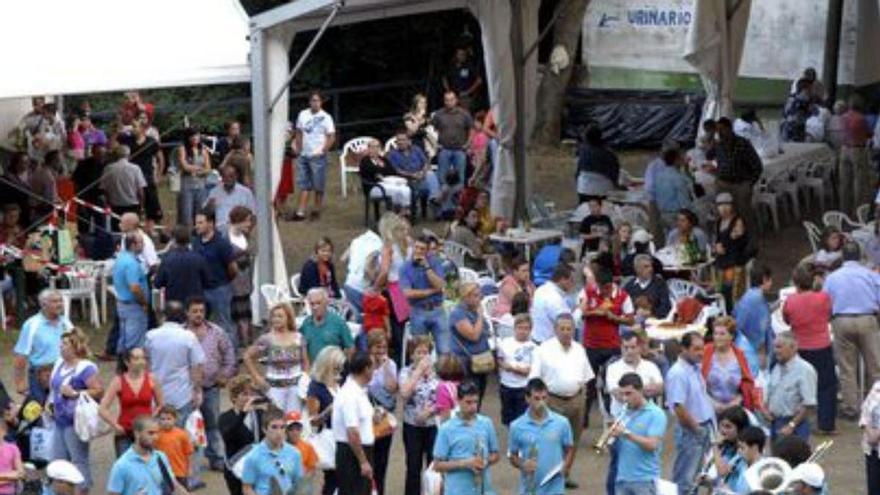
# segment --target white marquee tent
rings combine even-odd
[[[533,56],[523,72],[532,76],[516,81],[511,2],[506,0],[349,0],[344,3],[336,0],[297,0],[252,17],[250,25],[252,76],[252,112],[254,127],[254,153],[257,164],[256,193],[258,198],[271,198],[280,178],[284,133],[288,120],[289,50],[295,32],[315,30],[329,22],[338,25],[445,10],[468,8],[480,22],[490,99],[496,106],[500,145],[493,181],[492,210],[511,217],[516,183],[513,166],[517,82],[522,82],[525,99],[526,130],[532,125],[535,89],[536,62]],[[258,262],[258,279],[286,285],[286,273],[276,227],[259,229],[260,254],[267,253]],[[520,49],[528,49],[537,39],[537,20],[539,0],[513,0],[524,6]],[[271,202],[263,200],[259,206],[258,218],[274,218]]]
[[[131,89],[242,82],[250,80],[250,68],[248,64],[247,17],[237,0],[87,0],[83,1],[27,0],[5,6],[0,22],[0,66],[4,67],[4,77],[0,78],[0,99],[28,97],[32,95],[58,95]]]

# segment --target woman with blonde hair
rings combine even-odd
[[[437,432],[437,394],[440,381],[434,368],[434,362],[432,358],[433,342],[430,335],[416,335],[409,341],[408,350],[410,365],[401,370],[399,380],[401,397],[404,401],[404,413],[403,438],[406,454],[405,495],[417,495],[421,493],[421,474],[424,467],[430,465],[433,459],[433,447]]]
[[[383,244],[379,260],[379,269],[374,282],[376,287],[385,287],[383,294],[390,303],[392,308],[390,321],[392,330],[391,347],[395,351],[392,355],[399,356],[402,346],[403,324],[409,319],[410,311],[408,300],[404,295],[399,283],[399,274],[404,263],[409,254],[411,245],[410,238],[410,226],[406,219],[396,214],[389,212],[381,217],[378,228]]]
[[[338,346],[327,346],[317,355],[310,374],[311,381],[308,388],[307,399],[307,406],[313,431],[318,432],[326,428],[330,428],[334,399],[340,387],[339,384],[346,358],[344,353]],[[324,483],[321,495],[332,495],[336,490],[337,486],[335,470],[324,470]]]
[[[428,101],[426,96],[422,93],[418,93],[413,97],[410,109],[403,117],[404,125],[413,144],[419,146],[426,154],[429,159],[433,158],[437,152],[437,132],[430,123],[430,116],[428,110]]]
[[[96,364],[88,359],[91,354],[87,344],[88,338],[80,329],[73,329],[63,333],[61,341],[61,356],[52,369],[50,381],[50,394],[47,407],[51,408],[55,424],[53,435],[52,458],[56,460],[61,459],[71,461],[85,477],[83,483],[77,486],[77,494],[88,494],[92,481],[90,470],[89,443],[81,441],[74,430],[74,415],[80,394],[84,392],[96,400],[100,398],[103,392],[103,388]]]
[[[245,353],[243,360],[246,368],[257,388],[265,392],[267,396],[277,407],[286,412],[302,410],[299,382],[303,374],[308,372],[309,364],[306,340],[296,327],[294,310],[286,303],[279,303],[272,307],[269,313],[270,331],[260,336]],[[264,373],[260,372],[257,363],[264,364]]]
[[[395,169],[383,154],[382,144],[376,139],[372,139],[368,142],[367,153],[361,160],[359,164],[359,173],[362,180],[365,195],[369,195],[370,199],[389,199],[396,210],[408,212],[411,202],[411,190],[405,178],[398,175]]]

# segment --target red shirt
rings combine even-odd
[[[585,348],[602,349],[620,349],[619,324],[601,316],[584,316],[584,344]],[[610,298],[605,298],[596,285],[590,285],[585,288],[585,298],[587,309],[591,311],[606,306],[615,315],[620,316],[624,315],[624,305],[629,299],[629,295],[621,288],[616,288]]]
[[[362,302],[363,310],[363,328],[365,332],[376,328],[381,329],[385,329],[385,317],[390,316],[390,309],[387,301],[380,293],[364,293]]]
[[[119,375],[121,388],[118,394],[120,405],[120,412],[117,420],[126,432],[131,433],[133,426],[133,422],[136,417],[142,415],[152,415],[154,394],[152,379],[149,373],[145,372],[141,387],[136,395],[124,375]]]
[[[785,321],[789,323],[795,336],[799,349],[806,350],[812,350],[825,349],[831,345],[829,327],[829,323],[832,311],[832,302],[830,297],[827,293],[820,291],[809,291],[805,292],[799,292],[788,297],[783,306],[782,311]]]
[[[843,145],[850,146],[862,147],[866,145],[872,134],[865,117],[862,113],[852,110],[850,110],[842,115],[843,131]]]

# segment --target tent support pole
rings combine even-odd
[[[278,101],[282,96],[289,89],[289,85],[296,76],[325,32],[337,15],[339,11],[343,6],[343,2],[337,1],[326,19],[310,42],[306,49],[300,56],[297,62],[289,74],[286,80],[273,97],[267,109],[270,114]]]
[[[844,0],[829,0],[827,17],[822,80],[823,80],[827,93],[826,106],[831,106],[836,101],[840,45]]]
[[[515,191],[514,212],[514,223],[520,220],[527,221],[528,213],[526,207],[526,133],[525,124],[526,120],[525,111],[526,101],[524,76],[525,66],[523,31],[523,0],[511,0],[511,43],[513,63],[515,94],[515,128],[513,144],[514,152]]]
[[[250,34],[252,80],[251,87],[252,113],[253,115],[255,194],[258,199],[256,207],[258,252],[256,259],[257,281],[275,283],[275,264],[273,216],[273,201],[270,140],[270,120],[267,102],[266,34],[265,30],[255,30]],[[260,322],[266,317],[265,304],[258,305]]]

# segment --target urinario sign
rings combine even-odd
[[[689,28],[694,21],[693,12],[695,0],[591,0],[584,19],[583,40],[585,62],[592,66],[670,72],[695,73],[694,69],[682,58]],[[753,0],[740,74],[747,77],[788,80],[794,78],[807,66],[814,66],[821,75],[828,0]],[[873,31],[864,27],[870,25],[877,26],[876,5],[873,13],[857,12],[853,1],[848,1],[844,16],[841,56],[840,82],[864,84],[865,75],[856,74],[846,61],[855,57],[857,45],[871,45],[864,36]],[[865,19],[866,13],[870,23],[857,28],[857,19]]]

